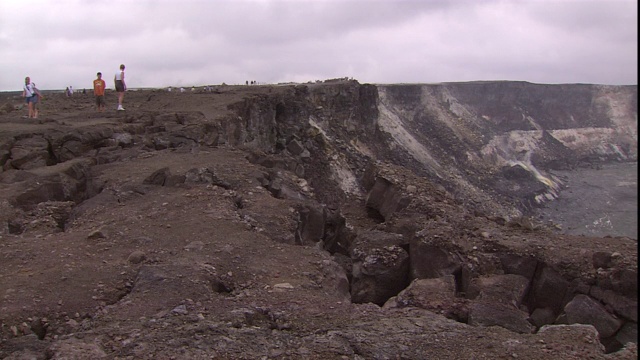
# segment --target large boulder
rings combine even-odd
[[[319,205],[315,205],[307,204],[298,210],[298,224],[295,235],[296,244],[304,245],[313,244],[323,240],[326,215],[323,207]]]
[[[52,135],[50,149],[57,161],[62,162],[70,160],[84,155],[91,150],[107,146],[113,143],[113,129],[109,127],[98,127],[85,130],[79,130],[67,133],[63,133]]]
[[[637,345],[638,339],[638,326],[636,322],[626,322],[620,329],[616,335],[616,339],[620,344],[624,345],[628,343],[636,343]]]
[[[40,203],[49,201],[60,202],[71,201],[78,203],[96,194],[99,190],[97,185],[93,183],[90,171],[90,166],[91,162],[80,159],[45,168],[46,171],[35,172],[33,175],[38,181],[33,181],[28,187],[14,198],[13,203],[18,207],[25,210],[30,209]]]
[[[225,189],[231,189],[231,184],[221,179],[216,175],[214,171],[208,168],[194,168],[189,170],[185,174],[185,183],[190,184],[209,184],[221,187]]]
[[[587,295],[579,294],[574,297],[564,308],[568,324],[586,324],[593,325],[599,333],[601,338],[607,338],[613,336],[621,327],[623,323],[620,319],[611,314],[597,301]]]
[[[322,278],[320,284],[325,291],[336,296],[338,298],[347,302],[351,300],[350,287],[347,275],[343,267],[335,261],[331,260],[323,260],[320,264],[320,270],[322,274]]]
[[[547,308],[552,310],[557,315],[562,309],[562,308],[569,282],[562,277],[563,276],[549,266],[545,265],[539,273],[534,279],[532,285],[529,304],[530,308]]]
[[[596,286],[592,286],[589,291],[589,295],[603,303],[610,308],[617,314],[636,323],[638,320],[638,304],[637,300],[633,300],[623,296],[611,290],[606,290]]]
[[[162,186],[164,185],[166,181],[171,175],[170,169],[168,167],[164,167],[153,172],[153,173],[143,180],[143,184],[150,185],[155,185]]]
[[[360,234],[356,239],[349,254],[353,260],[351,292],[352,302],[363,303],[369,302],[382,305],[390,298],[396,295],[408,285],[409,265],[409,254],[400,246],[393,244],[401,237],[397,234],[389,234],[385,245],[383,235],[378,233],[376,238],[369,243],[367,239],[368,234]]]
[[[411,274],[412,278],[438,278],[443,276],[455,274],[461,270],[462,261],[459,255],[419,239],[415,239],[410,242],[411,270]]]
[[[313,244],[321,242],[323,248],[333,254],[337,253],[347,255],[350,244],[348,233],[346,226],[346,220],[339,210],[317,204],[309,201],[298,209],[298,222],[295,234],[295,240],[297,244],[304,245]]]
[[[536,269],[538,262],[535,258],[527,256],[522,256],[514,254],[507,253],[499,254],[499,257],[504,273],[509,274],[513,274],[520,275],[530,280],[533,279]]]
[[[477,292],[477,296],[469,307],[468,321],[470,325],[493,326],[500,326],[512,331],[520,333],[531,333],[536,328],[528,321],[529,315],[527,312],[520,310],[520,306],[527,292],[529,285],[529,280],[523,276],[512,274],[486,276],[473,279],[470,286],[473,292]]]
[[[475,301],[469,306],[468,323],[474,326],[499,326],[518,333],[531,333],[536,329],[528,320],[528,314],[511,305],[504,304],[496,302]]]
[[[12,168],[24,170],[32,169],[45,166],[51,164],[53,160],[50,155],[49,150],[49,144],[48,140],[41,136],[33,136],[20,139],[17,140],[10,149],[9,161],[5,162],[5,168]]]
[[[401,189],[390,181],[382,177],[377,177],[373,186],[369,192],[366,201],[366,208],[377,211],[385,221],[389,220],[394,213],[407,207],[410,202],[410,198],[404,195]]]
[[[555,313],[551,309],[543,308],[535,308],[531,313],[529,320],[532,324],[539,328],[545,325],[553,324],[556,319]]]
[[[493,302],[508,305],[519,308],[529,288],[529,280],[523,276],[512,274],[484,276],[473,279],[470,287],[477,291],[478,295],[476,300],[486,302]]]
[[[540,328],[537,335],[548,340],[561,341],[568,339],[581,339],[581,345],[585,348],[583,349],[595,354],[599,354],[603,353],[605,349],[603,345],[598,341],[598,332],[592,325],[580,324],[558,324],[554,325],[546,325]],[[628,357],[621,356],[616,359],[624,359]],[[629,357],[630,360],[633,357]]]
[[[446,308],[456,300],[456,286],[454,276],[449,275],[434,279],[414,279],[409,286],[385,304],[385,307],[398,307],[413,306],[430,310],[440,310]]]
[[[352,231],[349,230],[346,225],[346,218],[340,213],[339,209],[328,207],[324,207],[325,226],[324,229],[324,249],[334,254],[339,253],[344,255],[348,255],[352,240],[354,236]]]
[[[448,318],[467,323],[468,319],[468,315],[467,300],[456,296],[456,282],[453,274],[435,279],[414,279],[408,287],[402,291],[396,296],[389,299],[384,305],[385,308],[417,307],[441,314]]]

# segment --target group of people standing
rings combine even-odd
[[[28,109],[28,118],[38,118],[38,113],[37,104],[43,97],[41,93],[31,81],[30,77],[26,77],[22,95],[25,99]],[[122,105],[124,97],[124,94],[127,88],[125,81],[125,65],[121,64],[114,77],[115,88],[118,96],[118,102],[117,111],[125,111]],[[100,112],[105,110],[105,103],[104,96],[106,87],[106,83],[102,78],[102,73],[98,71],[97,77],[93,82],[94,94],[97,108]]]

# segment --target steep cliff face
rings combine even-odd
[[[406,86],[398,85],[378,87],[380,96],[380,126],[417,162],[440,177],[444,174],[461,175],[451,183],[464,187],[467,182],[483,189],[487,183],[504,182],[502,171],[516,165],[523,168],[548,190],[546,198],[552,197],[560,183],[544,173],[551,168],[571,168],[586,162],[614,160],[623,161],[637,161],[637,86],[567,85],[541,85],[518,82],[480,82]],[[537,196],[537,201],[543,201],[544,197]]]

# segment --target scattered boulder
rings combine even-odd
[[[143,184],[163,186],[164,185],[167,178],[171,176],[171,173],[168,167],[166,167],[155,171],[149,176],[143,180]]]
[[[501,262],[503,269],[506,274],[513,274],[520,275],[530,280],[532,280],[539,262],[534,258],[507,253],[499,254],[500,263]]]
[[[630,343],[636,343],[637,345],[638,339],[638,324],[635,322],[626,322],[619,330],[615,337],[618,342],[624,345]]]
[[[529,288],[529,280],[523,276],[512,274],[507,274],[503,275],[483,276],[471,280],[471,287],[478,292],[477,300],[492,303],[499,303],[519,308]]]
[[[134,144],[133,137],[131,134],[124,132],[126,133],[115,133],[113,134],[113,138],[117,146],[122,146],[123,148],[132,146]]]
[[[306,197],[300,193],[301,192],[295,190],[291,187],[285,184],[280,183],[280,187],[278,193],[277,191],[276,197],[281,199],[298,200],[303,201],[301,200],[306,200]]]
[[[92,150],[105,147],[113,144],[113,128],[104,126],[103,127],[91,128],[84,130],[77,130],[70,132],[66,132],[52,136],[51,141],[50,150],[54,158],[59,162],[68,161],[83,156]]]
[[[316,243],[323,240],[325,235],[324,231],[326,218],[326,214],[323,207],[319,205],[313,205],[309,204],[302,207],[298,212],[298,224],[295,235],[295,240],[297,244],[303,245]]]
[[[346,225],[346,218],[341,214],[339,209],[335,209],[330,207],[324,207],[325,224],[324,229],[324,249],[333,254],[339,254],[348,255],[353,239],[353,232],[348,229]]]
[[[358,303],[363,303],[370,302],[378,305],[382,305],[390,298],[396,295],[408,285],[409,256],[406,251],[396,244],[383,247],[360,247],[356,246],[351,251],[351,256],[353,261],[351,292],[352,301]]]
[[[395,185],[390,181],[382,177],[377,176],[374,184],[367,196],[366,203],[366,207],[376,211],[387,221],[394,213],[407,207],[411,200],[409,197],[405,196],[399,187]]]
[[[612,257],[610,252],[595,252],[592,256],[592,261],[594,269],[603,268],[603,269],[608,268],[611,266],[612,262]]]
[[[451,275],[447,275],[439,278],[429,279],[414,279],[408,287],[400,292],[399,294],[385,303],[385,307],[396,307],[413,306],[430,310],[437,309],[442,309],[455,302],[456,290],[455,277]]]
[[[601,343],[597,341],[599,336],[598,332],[592,325],[582,324],[561,324],[559,325],[546,325],[541,328],[540,329],[537,334],[548,339],[557,339],[568,338],[583,339],[582,343],[586,346],[589,344],[593,344],[589,346],[594,353],[603,353],[605,349]]]
[[[305,150],[306,150],[302,144],[302,143],[296,139],[291,140],[287,145],[287,149],[291,154],[295,155],[299,155]]]
[[[480,301],[474,301],[469,305],[468,324],[476,326],[499,326],[518,333],[531,333],[536,329],[528,320],[528,314],[513,306],[500,303]]]
[[[515,180],[535,180],[534,174],[529,170],[520,164],[516,164],[511,166],[506,166],[502,168],[502,174],[506,179]]]
[[[31,209],[37,205],[37,204],[49,201],[73,201],[75,197],[78,183],[66,175],[58,174],[47,178],[36,184],[20,194],[15,199],[15,204],[22,209]]]
[[[530,314],[529,320],[533,325],[539,328],[545,325],[553,324],[557,318],[554,313],[551,309],[545,308],[537,308]]]
[[[350,301],[351,299],[349,280],[343,266],[332,260],[322,260],[320,264],[320,270],[322,274],[322,278],[320,284],[328,293],[333,294],[344,301]]]
[[[454,276],[450,275],[435,279],[414,279],[408,287],[395,296],[391,298],[384,304],[384,308],[416,307],[442,314],[446,317],[457,321],[466,323],[468,320],[468,307],[466,299],[456,297],[456,284]]]
[[[185,174],[185,183],[191,183],[196,184],[200,183],[209,184],[213,184],[217,179],[213,171],[208,168],[194,168],[189,170]]]
[[[630,269],[621,269],[613,273],[613,289],[619,292],[623,295],[637,300],[638,294],[638,278],[637,269]]]
[[[106,237],[102,230],[98,229],[91,232],[87,237],[87,239],[91,240],[102,239],[106,238]]]
[[[457,273],[461,268],[462,261],[458,255],[434,245],[432,245],[418,239],[415,239],[410,242],[411,270],[411,278],[436,278]]]
[[[5,170],[9,164],[11,168],[25,170],[33,169],[49,165],[56,161],[51,158],[49,151],[49,144],[48,140],[41,136],[33,136],[17,140],[10,149],[10,160],[5,163]]]
[[[208,278],[212,291],[216,293],[221,293],[228,294],[232,292],[235,288],[235,286],[231,280],[227,277],[215,275],[213,275]]]
[[[557,315],[562,309],[565,296],[566,290],[569,286],[569,282],[562,277],[563,276],[546,264],[534,279],[532,285],[529,303],[530,308],[547,308],[553,310]]]
[[[638,320],[638,305],[637,300],[633,300],[618,294],[611,290],[606,290],[596,286],[591,286],[589,293],[590,296],[600,301],[612,309],[615,313],[632,321],[637,322]]]
[[[529,280],[523,276],[512,274],[485,276],[472,279],[470,287],[472,293],[478,294],[469,307],[469,324],[473,325],[492,326],[496,325],[520,333],[533,333],[534,327],[528,320],[529,316],[527,312],[520,310],[521,304],[527,292],[529,285]]]
[[[563,308],[566,315],[567,322],[570,324],[586,324],[593,325],[599,333],[601,338],[607,338],[614,335],[622,327],[622,321],[611,314],[598,302],[587,295],[579,294]]]
[[[142,262],[146,259],[146,255],[143,251],[137,250],[131,253],[128,257],[127,261],[133,264],[138,264]]]

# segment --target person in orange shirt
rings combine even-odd
[[[100,112],[104,111],[105,107],[104,95],[106,84],[104,80],[102,80],[102,76],[101,72],[97,72],[97,78],[93,81],[95,100],[96,98],[96,106]]]

